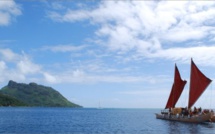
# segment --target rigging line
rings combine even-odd
[[[212,96],[213,92],[213,89],[212,91],[213,87],[213,84],[211,84],[211,88],[210,99],[210,109],[212,109],[212,104],[211,106],[212,102],[212,100],[213,94]]]
[[[186,87],[185,89],[186,85],[185,85],[184,89],[181,96],[182,100],[181,98],[181,106],[186,107],[187,105],[187,97],[188,93]]]
[[[209,104],[204,106],[207,106],[210,110],[212,107],[211,103],[212,105],[212,91],[213,87],[211,83],[210,88],[208,86],[208,91],[206,95],[205,94],[206,100],[205,98],[204,104]],[[203,102],[202,101],[202,103],[203,103]]]
[[[187,81],[188,79],[187,84],[188,85],[185,91],[183,92],[185,92],[184,95],[185,100],[184,98],[185,107],[188,107],[188,101],[189,95],[189,91],[190,79],[188,77]]]
[[[185,98],[185,105],[188,106],[188,102],[189,92],[189,86],[186,91]]]
[[[211,102],[212,98],[211,96],[212,94],[212,89],[211,91],[212,87],[212,84],[210,84],[206,89],[202,95],[203,96],[199,102],[198,102],[200,106],[204,106],[206,108],[211,109],[211,104],[212,100]]]
[[[201,104],[204,104],[205,108],[211,109],[212,95],[211,97],[212,93],[212,84],[208,86],[210,87],[206,88],[208,89],[208,93],[207,90],[204,96],[205,98],[206,99],[202,98],[205,100],[201,101]]]

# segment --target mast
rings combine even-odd
[[[190,88],[189,97],[188,108],[191,108],[193,105],[198,99],[205,90],[209,84],[210,84],[212,80],[211,80],[204,75],[197,67],[191,58],[191,66],[190,83]]]
[[[169,96],[169,98],[166,105],[165,109],[170,108],[174,108],[182,92],[187,81],[186,80],[182,80],[178,69],[175,63],[175,70],[174,79],[174,83],[173,83],[171,92]]]

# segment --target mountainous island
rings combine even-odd
[[[0,106],[26,106],[51,107],[83,107],[81,106],[73,103],[69,101],[64,97],[57,91],[50,87],[45,86],[34,83],[33,82],[28,84],[22,83],[18,83],[14,81],[10,80],[7,86],[3,87],[0,91]]]

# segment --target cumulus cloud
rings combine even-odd
[[[32,75],[38,75],[42,70],[41,66],[33,62],[29,56],[24,53],[19,54],[12,51],[13,50],[7,49],[0,49],[0,56],[1,54],[0,62],[0,68],[1,76],[0,81],[7,81],[11,79],[13,80],[26,81],[26,77]],[[33,79],[34,76],[30,77],[28,77],[28,80]]]
[[[19,55],[15,53],[10,49],[0,49],[0,53],[2,58],[9,62],[12,62],[17,60],[21,57]]]
[[[213,43],[215,30],[214,26],[215,22],[213,18],[215,17],[215,2],[211,1],[198,2],[196,1],[103,1],[93,8],[81,9],[71,9],[67,8],[66,10],[60,12],[52,10],[48,15],[52,20],[60,22],[68,22],[72,23],[78,21],[89,20],[92,25],[99,25],[98,29],[95,32],[99,42],[104,44],[112,51],[116,51],[127,52],[135,50],[138,55],[149,58],[157,57],[163,57],[167,59],[174,60],[174,59],[185,60],[182,58],[198,57],[202,56],[201,60],[215,59],[215,58],[211,52],[214,47]],[[203,41],[210,44],[209,48],[206,43],[201,46],[194,44],[198,41]],[[180,55],[177,53],[183,53],[183,57]],[[207,53],[204,51],[210,51]]]
[[[43,73],[45,81],[49,82],[50,83],[57,83],[61,81],[57,81],[56,77],[46,72]]]
[[[11,80],[9,79],[16,80],[25,82],[29,82],[32,80],[36,82],[45,82],[54,84],[65,83],[87,83],[108,82],[116,83],[131,82],[147,82],[152,83],[157,82],[161,82],[160,77],[155,78],[153,77],[146,77],[142,76],[142,77],[120,75],[118,74],[105,74],[104,72],[104,68],[102,68],[104,74],[98,73],[98,74],[94,73],[92,75],[91,71],[95,71],[100,72],[98,71],[102,69],[94,66],[96,65],[94,63],[92,68],[92,63],[88,64],[87,63],[78,67],[78,66],[74,67],[70,66],[69,68],[64,68],[63,71],[59,71],[61,72],[56,71],[54,67],[52,69],[48,70],[47,70],[42,67],[43,66],[33,62],[31,58],[26,54],[24,52],[20,53],[22,54],[16,53],[10,49],[0,49],[0,56],[1,54],[0,63],[0,72],[2,77],[0,79],[1,82]],[[111,71],[107,69],[106,71],[111,73]]]
[[[21,9],[19,5],[14,2],[16,1],[10,0],[1,0],[0,3],[0,26],[6,26],[10,24],[16,17],[22,14]]]
[[[36,64],[31,61],[30,60],[28,57],[24,56],[23,58],[22,56],[22,60],[21,58],[17,63],[17,69],[23,74],[32,74],[40,72],[41,68],[40,66]]]

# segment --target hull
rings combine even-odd
[[[206,114],[197,115],[190,117],[186,117],[188,116],[184,117],[175,115],[161,114],[156,114],[156,118],[159,119],[174,121],[184,122],[193,123],[201,123],[206,122],[210,120],[211,120],[212,117],[215,117],[213,113],[211,112],[210,112]]]
[[[210,121],[213,122],[215,122],[215,114],[211,119]]]

